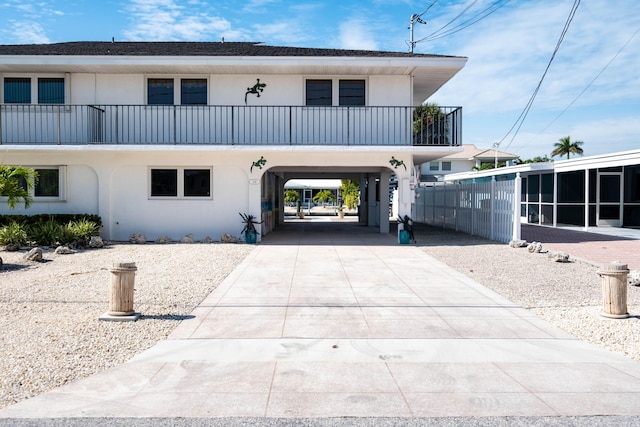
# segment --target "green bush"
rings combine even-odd
[[[63,227],[58,222],[51,218],[47,221],[33,224],[29,227],[29,239],[37,244],[50,246],[57,245],[63,239]]]
[[[11,244],[22,245],[26,244],[28,237],[27,232],[24,225],[14,221],[5,226],[0,227],[0,244],[5,245]]]
[[[62,237],[61,242],[65,244],[74,243],[78,243],[85,245],[89,243],[91,237],[99,234],[99,228],[95,222],[85,219],[81,219],[76,221],[71,221],[62,227]]]

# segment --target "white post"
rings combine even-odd
[[[585,207],[584,220],[585,222],[584,227],[584,231],[588,231],[589,227],[589,191],[590,193],[589,184],[589,171],[590,170],[586,169],[584,170],[585,174]]]
[[[521,185],[522,181],[519,171],[516,175],[514,187],[514,196],[513,217],[513,221],[512,240],[521,240],[521,218],[520,214],[521,204]]]
[[[495,175],[491,178],[490,201],[490,240],[495,240],[496,216],[495,208],[496,186],[496,179]]]

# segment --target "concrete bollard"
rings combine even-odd
[[[617,319],[621,319],[630,317],[627,308],[627,277],[629,272],[627,265],[617,261],[607,264],[602,264],[598,271],[598,273],[602,279],[603,309],[602,316]]]
[[[140,314],[133,311],[135,279],[135,273],[137,270],[135,263],[114,263],[110,271],[111,273],[109,305],[109,311],[101,316],[99,320],[128,321],[137,320]]]

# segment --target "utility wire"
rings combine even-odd
[[[640,27],[639,26],[629,39],[623,45],[617,52],[597,74],[577,96],[543,129],[536,135],[532,139],[532,140],[539,136],[551,126],[573,105],[592,85],[604,72],[619,55],[640,31]]]
[[[507,4],[511,0],[507,0],[500,4],[502,0],[500,0],[493,3],[487,7],[474,16],[461,23],[447,31],[441,34],[437,34],[444,29],[444,27],[419,41],[430,41],[445,37],[456,33],[463,30],[485,18],[489,16]]]
[[[466,8],[450,21],[445,25],[435,32],[428,35],[422,39],[415,42],[413,43],[417,43],[423,41],[446,28],[452,23],[456,20],[462,15],[477,2],[477,0],[473,0]]]
[[[423,12],[418,15],[418,17],[420,17],[424,15],[428,10],[436,4],[437,0],[434,0]]]
[[[574,17],[581,0],[575,0],[564,27],[551,57],[540,80],[527,104],[518,118],[513,125],[501,140],[497,142],[498,145],[502,143],[513,130],[517,127],[511,139],[505,148],[505,151],[510,146],[518,133],[527,116],[548,71],[556,55]]]

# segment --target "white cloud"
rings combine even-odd
[[[154,41],[187,40],[192,41],[218,39],[231,31],[231,24],[224,18],[209,15],[201,11],[182,6],[173,0],[133,0],[126,10],[130,15],[133,26],[123,32],[125,37],[132,40]]]
[[[18,44],[36,44],[49,43],[50,41],[41,25],[35,22],[23,21],[18,22],[12,22],[11,26],[8,30],[12,32]]]
[[[375,40],[375,36],[366,26],[364,22],[356,19],[352,19],[341,24],[339,32],[339,40],[340,48],[347,49],[377,50],[378,46]]]

